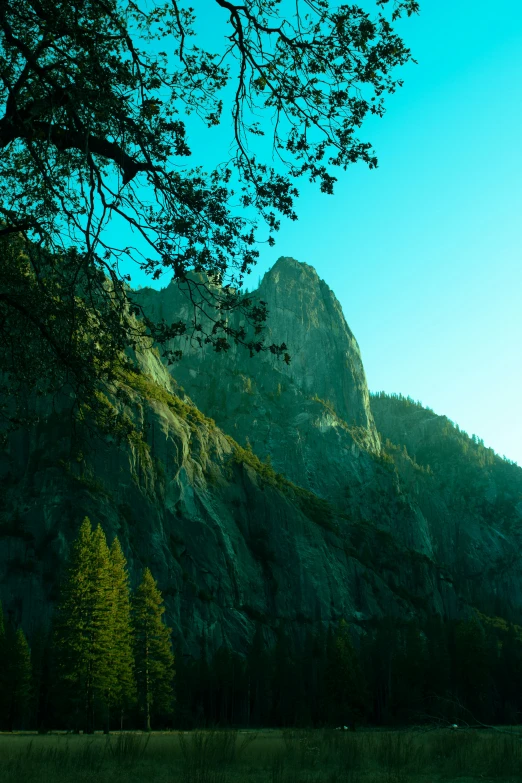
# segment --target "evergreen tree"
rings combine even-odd
[[[92,732],[98,712],[106,710],[107,701],[118,677],[110,665],[112,605],[112,594],[109,555],[104,533],[99,525],[93,533],[90,521],[86,516],[81,526],[78,537],[72,547],[67,578],[63,587],[55,627],[55,639],[59,677],[65,688],[66,705],[76,730],[82,725],[85,731]]]
[[[91,663],[90,659],[92,592],[91,574],[92,568],[92,530],[90,520],[86,517],[81,525],[77,539],[72,546],[69,560],[67,577],[62,587],[60,601],[55,618],[54,639],[56,651],[57,675],[61,690],[60,694],[64,703],[62,706],[77,732],[85,723],[90,697],[91,682],[90,675]]]
[[[341,620],[335,634],[329,634],[327,645],[327,657],[325,677],[325,693],[327,700],[329,721],[339,724],[349,723],[352,728],[365,717],[367,697],[363,674],[351,639],[348,625],[345,620]]]
[[[438,715],[442,718],[449,719],[452,713],[451,704],[451,664],[449,650],[448,629],[439,616],[430,617],[426,625],[427,645],[427,660],[425,674],[425,690],[427,701],[428,713]]]
[[[31,652],[26,638],[22,628],[18,628],[14,634],[12,646],[12,659],[10,668],[12,680],[11,679],[12,697],[12,720],[13,728],[23,729],[27,727],[27,722],[29,713],[31,693],[32,670],[31,665]]]
[[[110,665],[113,683],[108,702],[110,708],[116,711],[120,719],[120,725],[122,729],[124,714],[136,701],[136,685],[134,673],[134,659],[130,591],[126,560],[122,551],[119,541],[115,538],[110,549],[110,575],[113,594],[111,629],[111,635],[112,645],[110,653]]]
[[[119,688],[119,672],[114,664],[117,658],[118,642],[114,637],[116,597],[112,582],[112,572],[109,551],[103,530],[99,524],[93,532],[92,543],[92,590],[93,596],[91,614],[92,629],[91,633],[92,687],[90,711],[90,729],[94,731],[95,721],[98,716],[108,722],[110,700]]]
[[[142,716],[145,730],[151,730],[151,717],[161,715],[165,716],[172,713],[173,703],[173,691],[174,659],[171,642],[171,629],[166,626],[162,620],[162,616],[165,610],[161,594],[149,569],[145,568],[141,582],[133,596],[132,610],[135,644],[136,676],[139,706]]]
[[[4,730],[10,731],[17,729],[25,728],[29,713],[31,689],[31,661],[30,650],[22,628],[16,629],[12,622],[8,622],[2,635],[1,644],[2,648],[1,693],[0,705],[1,711],[1,725]]]
[[[247,699],[248,703],[247,716],[247,725],[263,726],[269,721],[272,694],[271,689],[270,666],[270,654],[265,645],[263,630],[261,623],[257,621],[250,649],[247,658]]]
[[[291,638],[286,632],[282,621],[278,625],[276,642],[272,657],[273,669],[272,685],[273,701],[273,709],[272,718],[275,725],[294,725],[297,711],[297,703],[301,700],[300,679]]]
[[[522,643],[512,624],[510,624],[502,642],[500,658],[495,675],[495,680],[499,688],[502,710],[502,722],[515,725],[519,723],[519,717],[522,706]]]
[[[427,655],[425,641],[415,620],[413,621],[402,631],[400,643],[395,659],[393,670],[393,697],[391,701],[391,710],[395,719],[402,723],[407,723],[413,719],[417,720],[424,711],[425,678],[427,663]]]
[[[53,678],[51,634],[47,627],[41,626],[32,634],[31,655],[32,672],[31,699],[31,724],[38,729],[39,733],[45,733],[53,723],[54,716],[52,712],[53,702],[52,698],[54,685]]]
[[[0,601],[0,728],[4,729],[7,712],[8,698],[8,684],[9,678],[7,652],[6,637],[2,605]]]
[[[486,712],[488,696],[491,684],[487,640],[483,629],[475,619],[458,622],[455,627],[455,637],[453,655],[454,688],[463,709],[458,717],[470,721],[470,714],[475,719],[482,720],[488,716]]]

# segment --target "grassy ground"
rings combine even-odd
[[[505,781],[516,783],[522,780],[522,740],[513,734],[458,729],[455,733],[449,730],[417,731],[362,731],[355,734],[329,730],[236,732],[232,731],[196,731],[189,733],[128,733],[92,736],[56,734],[42,736],[26,734],[0,735],[0,783],[107,783],[197,783],[422,783],[481,783]]]

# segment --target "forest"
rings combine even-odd
[[[28,641],[23,629],[0,615],[0,698],[1,730],[35,729],[42,733],[58,729],[86,733],[134,728],[145,730],[170,728],[189,729],[208,727],[294,727],[309,728],[347,726],[353,731],[362,726],[451,725],[481,726],[518,723],[521,710],[522,628],[497,617],[447,621],[432,616],[424,623],[385,618],[355,632],[345,621],[313,632],[303,623],[300,647],[290,639],[282,622],[275,624],[276,644],[266,645],[260,621],[246,658],[221,648],[210,658],[202,637],[200,658],[191,660],[176,650],[176,641],[163,620],[163,600],[149,569],[144,570],[141,583],[131,592],[125,559],[116,537],[109,548],[102,530],[85,519],[74,544],[50,633],[40,632]]]

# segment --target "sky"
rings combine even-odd
[[[341,173],[333,196],[321,194],[317,186],[299,183],[298,222],[283,222],[274,248],[262,247],[260,260],[251,277],[253,284],[283,255],[312,265],[340,299],[347,322],[358,340],[370,390],[409,395],[483,439],[486,445],[522,466],[522,141],[522,4],[513,0],[498,0],[494,4],[480,0],[421,0],[421,15],[402,21],[398,29],[418,62],[399,70],[405,86],[388,99],[385,118],[372,119],[363,126],[361,138],[372,142],[380,162],[375,171],[360,163]],[[214,18],[210,12],[203,23],[207,35],[215,34]],[[133,284],[150,282],[133,276]],[[216,8],[206,0],[200,6]]]

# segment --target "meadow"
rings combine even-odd
[[[398,731],[361,731],[354,733],[331,730],[261,730],[257,732],[225,730],[198,730],[190,732],[148,733],[125,732],[112,734],[76,735],[60,733],[41,735],[26,733],[0,735],[0,783],[149,783],[299,783],[441,783],[451,781],[462,783],[485,783],[489,781],[522,781],[522,736],[517,730],[489,731],[436,729],[427,731],[410,729]]]

